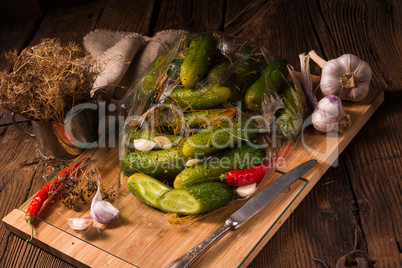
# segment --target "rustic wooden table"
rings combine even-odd
[[[295,68],[300,69],[298,54],[313,49],[328,59],[347,53],[355,54],[369,63],[374,71],[372,86],[383,90],[385,94],[384,103],[340,156],[338,166],[328,170],[314,188],[248,267],[324,267],[323,263],[312,259],[320,259],[332,268],[341,257],[356,248],[366,252],[377,267],[401,267],[402,263],[402,160],[401,156],[402,86],[402,2],[394,0],[334,1],[290,0],[250,1],[160,1],[156,0],[144,1],[78,1],[62,1],[57,4],[47,1],[17,1],[0,6],[2,18],[0,22],[0,51],[21,50],[26,46],[36,44],[44,37],[60,38],[65,45],[71,41],[82,44],[82,37],[93,29],[106,29],[135,32],[150,36],[163,29],[183,29],[191,31],[219,30],[257,41],[273,53],[288,60]],[[36,156],[36,145],[31,139],[17,130],[6,118],[2,118],[0,129],[0,219],[19,206],[44,185],[43,173],[46,168],[44,162]],[[72,267],[68,263],[12,234],[1,224],[0,229],[0,267]],[[10,70],[10,65],[2,59],[0,63],[0,69]],[[315,64],[312,72],[319,75],[319,69]],[[29,122],[20,122],[21,126],[30,128]]]

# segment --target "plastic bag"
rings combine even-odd
[[[120,148],[121,178],[122,187],[128,187],[141,201],[162,211],[184,215],[206,213],[227,205],[233,200],[244,198],[250,193],[236,190],[241,186],[254,182],[253,172],[263,170],[266,178],[275,168],[275,161],[279,156],[283,158],[300,135],[305,115],[306,105],[305,98],[291,67],[284,59],[276,58],[261,46],[251,41],[218,32],[185,34],[172,43],[149,67],[138,81],[130,89],[121,104],[125,112],[125,121]],[[247,180],[242,182],[240,178],[230,177],[229,171],[240,170],[235,175],[247,174]],[[264,176],[259,175],[257,186]]]

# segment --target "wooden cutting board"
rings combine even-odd
[[[77,213],[67,208],[59,201],[46,203],[34,225],[34,236],[33,243],[68,262],[79,267],[164,267],[195,246],[223,224],[224,220],[245,202],[237,201],[224,208],[201,217],[195,221],[179,226],[168,225],[166,215],[141,203],[132,194],[122,191],[117,203],[121,211],[119,219],[106,226],[98,224],[87,233],[79,234],[72,231],[58,211],[67,217],[81,217],[89,215],[89,205]],[[274,173],[260,186],[259,190],[280,176],[279,172],[286,172],[301,163],[310,159],[317,159],[319,164],[293,185],[241,228],[228,234],[195,263],[193,267],[246,267],[275,233],[331,165],[336,166],[336,161],[339,155],[381,104],[384,98],[383,91],[376,89],[372,89],[364,101],[354,104],[345,102],[344,107],[347,113],[351,115],[352,125],[344,135],[318,133],[310,126],[305,129],[303,136],[286,159],[286,165],[278,172]],[[93,160],[101,175],[105,185],[116,185],[119,173],[118,148],[111,149],[99,148],[94,152]],[[30,237],[30,230],[24,219],[26,210],[31,199],[2,219],[11,232],[25,238]]]

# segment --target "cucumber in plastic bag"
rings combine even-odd
[[[257,43],[220,32],[186,33],[176,40],[149,66],[140,79],[130,87],[120,106],[125,120],[121,135],[120,153],[121,167],[120,178],[122,182],[137,172],[148,175],[165,184],[167,190],[174,186],[173,181],[184,170],[192,170],[191,164],[201,161],[223,164],[223,161],[218,161],[221,154],[257,142],[267,151],[267,161],[285,145],[296,142],[301,133],[306,111],[304,95],[291,67],[286,60],[274,56]],[[164,211],[174,213],[182,202],[179,197],[186,193],[197,201],[185,206],[200,205],[197,196],[187,189],[166,191],[156,202],[156,195],[149,192],[150,199],[145,191],[137,194],[141,200]],[[215,207],[207,205],[207,209],[190,209],[183,214],[195,214],[209,212],[227,204],[230,195],[223,203]],[[135,139],[142,139],[149,143],[149,151],[140,151],[132,146]],[[153,139],[157,136],[169,143],[166,147],[156,146]],[[208,202],[208,191],[202,193],[202,203]],[[228,170],[232,168],[213,167],[207,167],[218,170]],[[218,173],[209,169],[205,175]],[[228,192],[236,190],[232,186],[228,186]],[[246,167],[257,165],[245,163]],[[194,177],[188,181],[197,181]]]

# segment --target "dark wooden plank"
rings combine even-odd
[[[258,0],[256,1],[228,1],[225,16],[224,31],[236,35],[242,35],[246,34],[251,29],[258,25],[265,24],[263,21],[269,18],[270,14],[276,10],[276,7],[280,1],[275,0],[271,1]]]
[[[307,4],[306,1],[272,1],[260,3],[259,1],[253,1],[248,4],[238,15],[231,15],[227,14],[225,24],[225,31],[254,41],[260,44],[270,51],[274,55],[284,58],[298,70],[300,65],[298,55],[301,53],[320,48],[320,42],[312,30],[316,22],[308,16],[309,10],[314,3]],[[316,66],[312,65],[314,74],[318,74],[320,69]],[[231,9],[232,1],[227,2],[227,8]]]
[[[331,46],[325,46],[324,53],[326,57],[333,58],[345,53],[351,53],[356,55],[369,62],[374,72],[373,77],[373,84],[378,88],[386,89],[394,83],[400,86],[396,88],[401,89],[402,79],[399,70],[402,70],[402,64],[398,59],[402,59],[402,50],[398,49],[402,32],[402,27],[400,22],[402,18],[401,11],[401,1],[391,1],[367,0],[362,2],[348,1],[326,2],[318,1],[320,4],[320,12],[325,18],[325,23],[329,28],[331,35],[337,46],[337,50],[332,49]]]
[[[343,164],[335,168],[330,168],[299,206],[268,243],[267,245],[254,260],[249,267],[317,267],[314,258],[320,259],[327,263],[330,267],[334,267],[338,259],[353,250],[354,244],[354,233],[357,228],[360,236],[360,229],[357,215],[355,215],[356,208],[353,193],[349,188],[348,174]],[[365,243],[360,239],[358,242],[358,248],[362,250],[366,250]],[[343,156],[339,162],[344,162]]]
[[[20,18],[3,21],[0,22],[0,58],[1,56],[0,65],[0,71],[10,71],[11,67],[11,63],[3,58],[3,53],[4,53],[16,50],[19,53],[30,41],[36,30],[39,23],[39,17],[31,17],[27,18],[21,19]],[[7,124],[11,124],[11,118],[10,113],[5,113],[2,118],[0,114],[0,125]],[[17,121],[21,121],[24,119],[17,116]]]
[[[156,23],[155,24],[155,32],[168,29],[180,29],[192,32],[215,31],[219,31],[223,30],[224,5],[223,1],[215,1],[211,0],[207,1],[199,0],[194,1],[178,0],[176,1],[161,1],[160,7]]]
[[[99,18],[105,4],[104,1],[100,1],[82,5],[54,10],[47,13],[35,34],[31,43],[31,45],[37,44],[44,38],[57,38],[61,40],[62,45],[66,45],[70,42],[74,42],[82,46],[82,40],[83,36],[95,28],[95,25]]]
[[[36,158],[36,146],[33,139],[20,131],[15,126],[11,125],[0,127],[0,154],[2,157],[0,164],[1,173],[0,178],[0,201],[2,205],[0,208],[0,217],[2,218],[13,209],[20,206],[26,199],[34,194],[45,182],[41,175],[43,166]],[[20,254],[17,246],[13,244],[13,236],[3,225],[0,229],[0,240],[8,242],[1,244],[0,252],[2,252],[0,262],[0,266],[5,267],[14,267],[12,266],[3,265],[7,259],[18,259]],[[30,125],[27,123],[20,123],[21,127],[27,128]]]
[[[151,35],[151,25],[155,2],[155,0],[148,1],[144,1],[140,3],[138,1],[122,0],[117,1],[109,1],[104,10],[99,20],[96,25],[96,29],[107,29],[119,31],[136,32],[147,36]]]
[[[402,240],[402,231],[399,226],[402,221],[402,180],[401,135],[402,128],[399,123],[402,119],[402,108],[394,102],[402,100],[402,96],[399,92],[387,92],[387,97],[378,112],[362,130],[356,138],[358,142],[351,143],[347,150],[347,165],[348,171],[356,198],[360,224],[363,231],[369,254],[375,261],[378,267],[398,267],[402,262],[401,246]]]
[[[0,55],[3,55],[4,52],[8,52],[14,50],[20,52],[27,44],[31,39],[36,29],[39,22],[39,17],[32,17],[30,18],[25,18],[24,20],[18,19],[19,18],[0,22]],[[8,61],[1,57],[0,64],[0,70],[7,70],[11,67]]]
[[[1,6],[0,11],[0,18],[5,20],[16,19],[21,20],[30,18],[34,17],[38,18],[43,16],[43,12],[40,1],[34,0],[26,0],[12,1],[2,0],[0,3]]]

